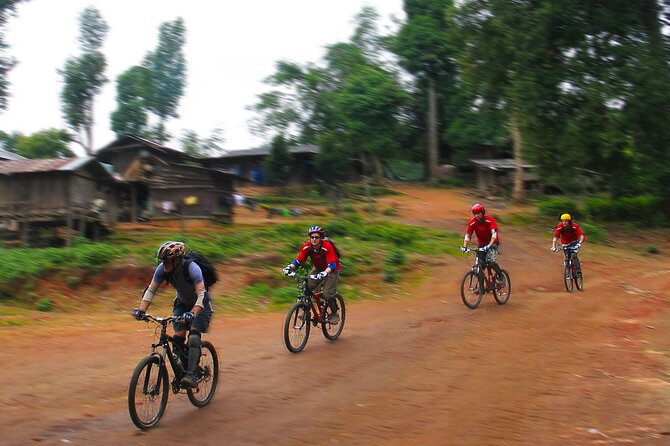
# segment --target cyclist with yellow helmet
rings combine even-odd
[[[585,239],[585,235],[579,225],[573,221],[572,217],[569,213],[565,213],[560,216],[560,220],[555,229],[551,250],[556,253],[559,249],[556,245],[559,238],[563,246],[569,248],[565,255],[573,255],[574,261],[578,274],[581,274],[581,269],[579,260],[577,256],[577,252],[581,247]]]
[[[557,242],[560,238],[562,244],[565,245],[574,244],[580,246],[574,246],[578,249],[584,241],[585,236],[582,230],[578,224],[574,222],[571,215],[567,213],[565,213],[560,216],[560,221],[557,225],[554,232],[554,237],[553,237],[551,250],[555,252],[559,250],[556,246]]]

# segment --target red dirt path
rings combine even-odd
[[[97,314],[79,312],[44,316],[42,320],[19,327],[0,327],[0,359],[4,388],[0,395],[0,445],[42,444],[161,445],[182,441],[187,444],[268,445],[320,444],[335,445],[670,445],[670,335],[670,263],[666,237],[661,254],[650,258],[639,246],[586,245],[582,252],[586,290],[569,294],[562,289],[560,256],[549,253],[549,234],[528,234],[526,228],[502,227],[504,246],[500,262],[511,273],[513,289],[509,304],[499,307],[488,294],[479,309],[469,310],[459,301],[458,284],[467,264],[464,258],[444,256],[425,266],[429,278],[420,285],[374,301],[349,302],[345,331],[338,342],[328,343],[314,330],[306,350],[296,356],[285,351],[281,335],[284,312],[244,317],[217,316],[207,337],[218,347],[221,365],[220,387],[211,405],[198,411],[181,395],[170,394],[168,410],[158,426],[149,432],[138,432],[128,417],[126,403],[127,382],[136,364],[146,353],[151,331],[120,310]],[[393,205],[400,211],[395,219],[461,231],[474,197],[448,190],[403,187],[404,195],[381,199],[380,208]],[[486,202],[491,215],[503,215],[514,210],[496,202]],[[250,213],[240,216],[248,221],[254,217]],[[164,293],[156,299],[170,300]]]

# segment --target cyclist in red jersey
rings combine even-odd
[[[481,252],[477,252],[480,262],[489,263],[496,273],[500,275],[500,268],[496,261],[500,242],[497,223],[493,217],[485,214],[485,207],[478,203],[472,206],[471,210],[473,217],[468,223],[461,252],[465,252],[470,243],[473,233],[476,235],[478,248],[486,248],[486,251]]]
[[[325,229],[319,226],[311,226],[307,232],[310,239],[303,244],[296,258],[288,265],[283,270],[284,274],[288,274],[292,270],[297,268],[309,258],[313,268],[309,274],[317,276],[317,279],[308,279],[308,288],[313,291],[318,287],[320,283],[323,283],[323,294],[326,301],[332,312],[329,320],[330,324],[338,324],[340,320],[336,301],[335,299],[341,266],[335,247],[332,242],[325,238]]]
[[[558,251],[556,245],[560,236],[561,244],[566,245],[573,244],[578,250],[585,239],[585,236],[582,230],[578,224],[574,222],[570,214],[565,213],[560,216],[560,221],[556,226],[553,237],[551,251]]]
[[[569,248],[565,253],[566,257],[572,255],[578,275],[582,274],[580,262],[577,253],[581,247],[586,237],[583,231],[578,224],[574,222],[571,215],[567,213],[561,214],[560,221],[555,228],[551,251],[556,252],[560,249],[556,245],[559,238],[563,246]]]

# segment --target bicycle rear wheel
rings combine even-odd
[[[468,271],[464,276],[461,283],[461,295],[463,302],[468,308],[473,309],[477,308],[481,302],[484,290],[483,277],[481,274],[477,274],[473,271]]]
[[[339,324],[330,324],[329,319],[332,314],[331,308],[326,305],[321,326],[324,335],[328,340],[333,341],[339,337],[343,329],[346,317],[346,311],[343,299],[338,293],[335,298],[340,319]]]
[[[571,292],[573,291],[574,285],[572,266],[572,262],[568,262],[565,266],[564,271],[564,282],[566,291]]]
[[[219,368],[218,355],[213,345],[208,341],[202,341],[201,352],[200,358],[196,372],[197,384],[196,388],[191,388],[187,389],[187,394],[190,401],[194,406],[201,408],[209,404],[214,395],[218,384]]]
[[[573,272],[574,281],[577,289],[581,291],[584,289],[583,282],[583,275],[581,270],[579,267],[575,267],[573,266],[574,271]]]
[[[310,310],[309,306],[299,301],[291,307],[286,317],[284,325],[284,338],[285,344],[288,350],[293,353],[298,353],[304,349],[308,341],[311,325]]]
[[[162,416],[166,408],[168,399],[168,376],[166,367],[160,363],[159,357],[155,356],[149,356],[140,362],[133,373],[129,386],[128,395],[128,406],[131,419],[136,426],[141,429],[147,429],[156,425]]]
[[[494,277],[494,281],[493,292],[494,298],[498,304],[502,305],[508,302],[511,294],[512,287],[511,283],[511,279],[509,275],[505,270],[501,269],[500,276],[499,278],[497,274]]]

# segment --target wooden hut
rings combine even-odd
[[[112,176],[94,157],[79,158],[28,159],[0,161],[0,227],[7,238],[15,234],[24,245],[34,241],[38,232],[65,229],[60,235],[68,245],[74,232],[96,238],[100,230],[112,226],[117,220],[115,198],[121,185]]]
[[[214,168],[206,160],[192,157],[181,152],[134,135],[126,135],[96,152],[95,156],[101,162],[111,165],[116,176],[129,185],[129,195],[122,198],[123,205],[122,218],[132,222],[146,218],[152,220],[178,217],[191,218],[206,218],[225,223],[232,223],[233,193],[237,176],[229,172]]]
[[[209,158],[208,162],[211,167],[215,167],[231,171],[247,180],[257,184],[265,184],[267,175],[263,163],[271,152],[271,147],[261,147],[252,149],[231,151],[215,158]],[[303,145],[288,148],[293,160],[293,164],[289,167],[291,174],[288,182],[296,184],[307,184],[316,181],[314,165],[314,158],[319,152],[318,146],[312,145]]]
[[[477,180],[477,187],[481,193],[496,196],[512,190],[516,165],[514,159],[473,159],[469,160],[474,164],[476,170]],[[525,190],[533,192],[538,190],[538,179],[534,171],[536,165],[523,163],[523,180]]]

